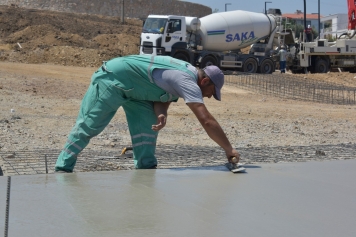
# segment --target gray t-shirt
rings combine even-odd
[[[167,92],[173,95],[180,97],[184,99],[185,103],[204,103],[202,94],[201,90],[197,84],[198,75],[198,71],[194,66],[188,65],[188,69],[194,73],[195,77],[194,79],[190,74],[177,70],[159,69],[155,69],[152,74],[155,83],[161,88]]]
[[[281,49],[278,53],[278,54],[280,57],[280,61],[286,61],[286,56],[287,52],[283,49]]]

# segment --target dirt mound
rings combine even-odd
[[[25,9],[12,6],[0,6],[0,61],[18,62],[27,63],[45,63],[75,66],[98,66],[101,62],[114,57],[138,53],[139,42],[142,25],[142,21],[137,19],[126,19],[123,24],[118,17],[109,17],[97,15],[77,14],[41,10]]]

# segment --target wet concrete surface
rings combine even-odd
[[[246,165],[247,173],[233,174],[224,167],[166,169],[152,170],[128,170],[113,172],[107,172],[12,176],[9,229],[9,236],[129,236],[295,236],[355,236],[356,230],[356,160],[310,162],[275,164]],[[5,212],[7,177],[0,177],[0,220],[4,220]],[[4,223],[0,223],[0,233],[4,233]]]

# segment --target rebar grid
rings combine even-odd
[[[279,75],[263,74],[259,74],[239,73],[235,75],[225,75],[225,81],[227,85],[234,85],[262,93],[284,98],[302,100],[324,103],[347,105],[356,105],[356,88],[314,80],[301,78],[292,75],[284,74]]]
[[[237,148],[243,158],[243,162],[247,164],[264,163],[295,162],[299,162],[323,160],[344,160],[356,158],[356,144],[349,144],[327,145],[299,146],[261,147]],[[224,151],[217,147],[210,147],[179,145],[163,145],[157,148],[158,168],[178,168],[220,166],[226,164],[226,159]],[[35,174],[46,174],[46,168],[45,157],[47,157],[48,173],[53,173],[56,160],[60,150],[54,149],[37,149],[24,151],[10,152],[0,151],[0,158],[3,162],[2,168],[5,176]],[[74,172],[127,170],[134,169],[133,158],[117,157],[120,152],[109,150],[103,150],[97,151],[89,149],[85,149],[80,153]]]

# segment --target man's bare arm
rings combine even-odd
[[[221,127],[214,117],[213,117],[207,109],[205,105],[201,103],[187,103],[188,107],[192,110],[195,115],[207,133],[209,137],[225,150],[228,160],[231,161],[231,157],[236,157],[238,163],[240,154],[234,149],[232,147],[226,135]]]

